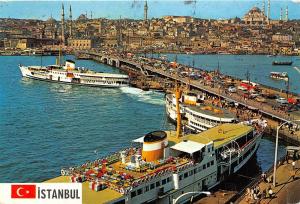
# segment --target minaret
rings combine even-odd
[[[64,22],[64,5],[62,4],[61,19],[61,37],[62,45],[65,45],[65,34],[64,25],[65,27]]]
[[[286,8],[286,14],[285,19],[287,23],[288,20],[288,5]]]
[[[101,19],[100,21],[99,24],[99,35],[102,35],[103,24]]]
[[[270,23],[270,0],[268,0],[268,11],[267,15],[268,23]]]
[[[145,1],[144,10],[144,21],[147,21],[148,19],[148,9],[147,0]]]
[[[73,34],[72,31],[73,28],[71,27],[73,26],[72,23],[72,9],[70,4],[69,13],[70,26],[69,29],[69,37],[72,37]]]
[[[280,10],[280,21],[282,21],[283,11],[282,7]]]
[[[265,0],[263,0],[262,5],[262,12],[264,16],[265,14]]]

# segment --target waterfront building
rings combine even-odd
[[[192,17],[190,16],[165,16],[164,15],[163,20],[168,21],[173,21],[177,23],[188,23],[192,22]]]
[[[72,38],[68,40],[68,46],[69,46],[74,49],[83,50],[88,49],[95,48],[96,44],[94,39],[85,38],[79,39],[72,39]]]
[[[277,33],[273,35],[272,36],[272,41],[274,41],[284,43],[288,43],[292,42],[293,38],[291,35],[282,34],[278,33]]]

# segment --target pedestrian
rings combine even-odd
[[[267,196],[267,193],[265,188],[262,192],[261,197],[263,199],[267,198],[268,194]]]
[[[261,177],[264,182],[266,182],[266,174],[264,173],[262,173]]]
[[[273,197],[273,192],[271,188],[269,190],[269,196],[271,200]]]
[[[295,180],[296,171],[294,169],[292,172],[292,179]]]
[[[295,169],[295,161],[292,162],[293,172]]]
[[[255,189],[251,188],[250,193],[250,198],[253,199],[254,194],[254,190]]]

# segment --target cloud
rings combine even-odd
[[[300,3],[300,0],[292,0],[292,2],[296,3]]]

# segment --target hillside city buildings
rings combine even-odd
[[[288,8],[281,9],[278,20],[270,19],[269,15],[270,11],[270,2],[269,0],[267,10],[263,1],[262,8],[255,7],[251,8],[242,18],[237,18],[223,20],[203,19],[196,18],[189,16],[165,16],[161,18],[148,18],[149,9],[146,1],[144,7],[144,19],[140,20],[128,19],[109,19],[101,18],[93,19],[92,15],[84,14],[80,15],[77,19],[73,19],[71,6],[66,11],[63,4],[61,8],[61,19],[57,20],[51,17],[47,21],[26,19],[27,20],[6,18],[0,19],[0,49],[7,50],[50,49],[57,49],[60,45],[65,51],[111,48],[117,48],[124,51],[155,52],[184,52],[207,53],[259,54],[298,54],[300,45],[300,20],[288,20]]]

